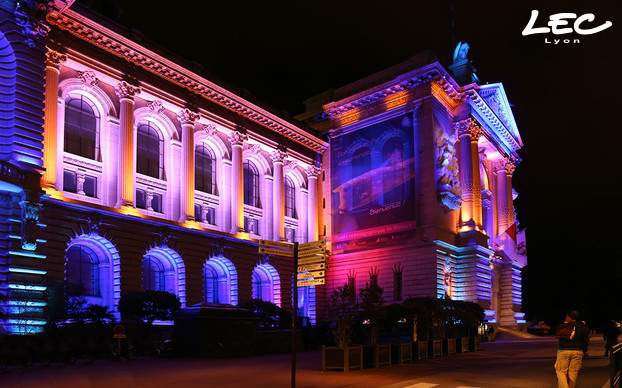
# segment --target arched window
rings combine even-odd
[[[150,122],[142,123],[138,126],[137,135],[136,170],[138,173],[159,179],[164,179],[163,168],[164,164],[163,145],[163,139],[159,130]]]
[[[257,266],[252,273],[252,295],[253,299],[261,299],[265,301],[271,302],[280,306],[280,283],[279,276],[275,268],[269,264],[263,264]]]
[[[100,149],[99,147],[98,114],[83,96],[68,96],[65,103],[64,151],[72,154],[77,155],[94,160],[101,161]]]
[[[395,137],[386,142],[383,148],[383,203],[388,204],[400,202],[404,200],[404,153],[402,139]]]
[[[217,257],[206,261],[204,268],[204,299],[206,303],[231,304],[236,306],[238,301],[237,290],[237,272],[232,262],[224,257]]]
[[[292,218],[297,218],[295,202],[295,189],[294,185],[292,181],[289,177],[285,177],[284,182],[284,197],[285,205],[284,203],[285,216]]]
[[[244,196],[244,204],[256,207],[260,207],[259,192],[259,174],[257,169],[250,161],[245,161],[243,165]]]
[[[89,296],[100,296],[100,282],[98,266],[99,261],[95,252],[86,246],[80,245],[75,245],[67,250],[66,259],[67,257],[67,281],[70,293]]]
[[[367,147],[361,147],[355,151],[352,157],[352,193],[351,200],[352,206],[351,211],[357,211],[368,210],[370,206],[372,193],[371,186],[371,158],[370,149]]]
[[[166,287],[165,276],[165,270],[163,265],[161,261],[157,258],[148,254],[143,260],[143,286],[145,290],[158,291],[167,291]]]
[[[210,148],[202,144],[195,147],[195,189],[210,194],[216,194],[216,166],[214,154]]]

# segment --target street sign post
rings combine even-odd
[[[325,283],[325,278],[320,278],[318,279],[301,280],[296,283],[298,287],[316,285],[324,285]]]
[[[321,247],[326,245],[326,240],[324,239],[320,239],[322,240],[319,240],[302,244],[299,245],[299,250],[302,251],[307,250],[312,248]]]
[[[313,256],[307,257],[297,259],[299,265],[303,265],[319,263],[327,261],[327,256],[323,255],[317,255]]]
[[[320,254],[322,254],[326,252],[326,248],[324,247],[316,247],[314,248],[313,248],[298,252],[298,257],[303,257],[315,255]]]
[[[259,245],[262,246],[270,248],[279,248],[283,249],[294,250],[294,244],[285,242],[281,242],[266,240],[259,240]]]
[[[327,267],[325,263],[315,263],[313,264],[299,265],[297,269],[299,273],[300,272],[309,271],[326,269]]]
[[[259,253],[269,254],[279,256],[290,257],[294,257],[294,251],[275,249],[263,247],[259,246]]]
[[[313,278],[324,278],[325,276],[325,271],[314,271],[312,272],[298,273],[297,278],[299,280],[301,280]]]

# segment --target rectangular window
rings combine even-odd
[[[88,176],[89,175],[85,176],[85,180],[83,186],[83,190],[86,196],[92,197],[95,198],[97,197],[97,179],[96,177]]]
[[[161,213],[163,212],[162,207],[162,195],[160,194],[155,194],[154,192],[151,203],[151,208],[156,212]]]
[[[64,170],[63,177],[63,190],[69,192],[73,193],[77,193],[77,174],[74,172],[66,170]]]
[[[378,284],[378,274],[370,274],[370,284],[373,285],[377,286]]]
[[[393,272],[393,280],[394,296],[394,300],[397,301],[401,301],[403,296],[402,295],[402,285],[403,287],[402,280],[402,273],[401,271],[399,272]]]
[[[194,217],[196,222],[202,222],[203,220],[202,210],[202,206],[200,205],[196,205],[195,203],[194,208]]]
[[[248,217],[244,217],[244,228],[245,232],[252,234],[258,235],[258,220]]]
[[[136,189],[136,199],[135,197],[136,204],[136,208],[145,209],[146,209],[146,194],[145,190]]]
[[[205,216],[205,222],[211,225],[216,225],[215,218],[215,209],[211,207],[207,207],[206,209]]]

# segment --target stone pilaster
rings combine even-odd
[[[459,159],[460,177],[462,194],[461,223],[461,231],[467,231],[481,229],[482,223],[481,192],[481,185],[479,163],[478,140],[481,135],[482,131],[476,121],[470,118],[455,123],[459,139],[459,148],[460,152]]]
[[[308,223],[308,240],[309,242],[318,240],[319,236],[318,217],[318,176],[321,172],[321,168],[317,166],[311,166],[305,170],[308,180],[308,217],[307,215]]]
[[[286,152],[279,150],[275,150],[270,156],[273,163],[273,239],[279,241],[285,241],[284,218],[284,176],[283,172],[284,160],[287,156]]]
[[[118,154],[119,160],[119,185],[117,207],[134,207],[134,156],[135,158],[133,111],[134,101],[134,97],[140,93],[140,87],[132,85],[124,81],[116,85],[115,92],[120,101],[119,134],[119,150]]]
[[[188,109],[184,109],[179,112],[177,117],[181,125],[182,131],[182,162],[181,167],[180,208],[180,222],[194,221],[194,202],[195,180],[194,169],[195,171],[194,156],[194,127],[195,121],[199,120],[200,115]]]
[[[42,185],[45,191],[56,192],[56,182],[58,149],[57,138],[58,108],[58,88],[59,74],[61,63],[66,61],[67,57],[65,55],[53,50],[49,50],[46,54],[46,67],[44,113],[44,139],[43,166],[45,169],[42,179]]]
[[[504,160],[497,161],[494,166],[497,180],[497,193],[496,197],[497,207],[497,234],[499,234],[506,230],[514,220],[513,207],[513,202],[511,186],[511,182],[512,174],[515,168],[514,164],[509,159],[502,159]]]
[[[244,224],[244,219],[243,172],[243,148],[244,142],[248,140],[248,137],[244,134],[238,131],[234,131],[229,134],[229,141],[232,147],[231,190],[231,233],[236,234],[243,230]]]

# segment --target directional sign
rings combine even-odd
[[[269,254],[273,255],[289,257],[294,257],[294,253],[293,251],[274,249],[262,247],[260,245],[259,249],[259,253]]]
[[[316,279],[302,280],[297,282],[297,285],[298,287],[315,285],[324,285],[325,283],[325,278],[318,278],[320,279]]]
[[[294,249],[294,244],[290,243],[273,241],[267,240],[259,240],[259,245],[262,246],[276,248],[280,248],[292,250]]]
[[[326,245],[326,240],[324,239],[320,239],[322,240],[319,240],[302,244],[299,245],[299,250],[303,250],[317,247],[321,247]]]
[[[299,280],[313,278],[321,278],[325,277],[325,271],[313,271],[315,272],[299,273],[297,275],[297,279]]]
[[[326,252],[326,248],[324,247],[318,247],[314,248],[300,251],[298,253],[299,258],[300,257],[304,257],[319,254],[325,253]]]
[[[298,264],[302,265],[319,263],[327,261],[327,256],[323,255],[318,255],[316,256],[306,257],[298,259]]]
[[[315,264],[299,265],[297,269],[299,273],[300,272],[306,271],[321,270],[326,269],[327,267],[325,263],[317,263]]]

